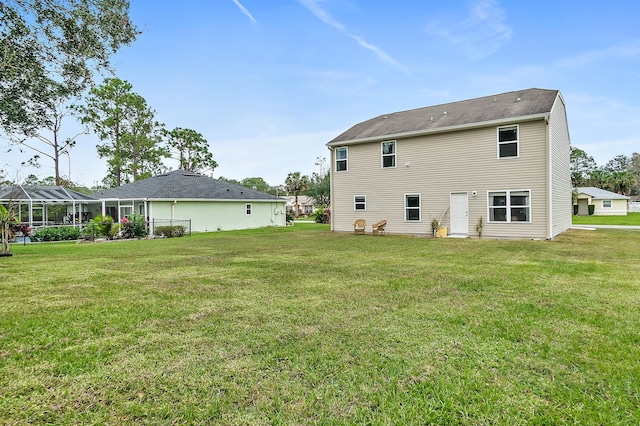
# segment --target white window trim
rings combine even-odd
[[[354,211],[366,211],[366,195],[354,195]],[[356,202],[356,198],[359,197],[365,198],[363,202]],[[357,209],[356,206],[358,204],[364,204],[364,209]]]
[[[421,194],[419,193],[405,193],[403,198],[404,214],[404,222],[421,222],[422,217],[421,213],[422,207]],[[417,196],[419,201],[418,212],[418,220],[407,220],[407,212],[408,208],[415,209],[415,207],[408,207],[407,204],[407,196]]]
[[[514,124],[510,125],[501,126],[497,127],[496,139],[497,145],[497,158],[500,160],[505,160],[519,158],[520,154],[520,133],[519,124]],[[517,149],[516,156],[504,157],[500,157],[500,146],[503,144],[514,143],[514,141],[504,142],[501,143],[499,139],[500,137],[500,130],[503,129],[509,128],[511,127],[516,127],[517,137],[516,141],[515,141]]]
[[[247,203],[246,205],[245,203],[245,215],[249,216],[252,215],[252,205],[251,203]]]
[[[396,140],[385,140],[387,141],[382,141],[380,145],[381,153],[381,168],[385,169],[396,168],[398,163],[397,150],[398,145]],[[384,154],[384,150],[383,147],[385,143],[390,143],[388,142],[393,142],[394,144],[394,153],[392,154]],[[393,166],[385,167],[384,164],[384,156],[391,157],[391,156],[395,157],[394,165]]]
[[[602,200],[602,208],[612,208],[613,204],[612,200]],[[607,202],[610,204],[608,206],[604,204]]]
[[[348,147],[346,146],[335,147],[334,158],[335,156],[334,166],[334,170],[339,173],[348,171],[348,155],[349,157],[348,151]],[[337,151],[340,149],[344,149],[347,156],[343,159],[338,159],[337,156]],[[337,165],[339,160],[340,161],[344,161],[346,166],[344,170],[342,170],[338,171]]]
[[[503,224],[508,223],[524,224],[528,224],[533,223],[532,196],[532,191],[529,189],[517,189],[515,190],[491,190],[487,191],[487,223]],[[510,195],[515,192],[529,192],[529,202],[528,206],[529,212],[529,221],[512,221],[509,213],[511,208],[510,199]],[[498,192],[506,193],[507,200],[507,204],[503,207],[507,209],[507,214],[506,221],[491,221],[490,218],[491,217],[490,213],[491,209],[490,200],[490,194]],[[496,208],[503,208],[502,205]],[[526,207],[524,206],[518,206],[521,207]]]

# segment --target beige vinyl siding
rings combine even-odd
[[[484,128],[437,134],[397,140],[397,168],[381,168],[380,142],[374,142],[349,145],[349,166],[347,172],[333,173],[332,178],[333,191],[332,198],[332,229],[336,231],[352,231],[354,219],[363,218],[370,224],[382,219],[388,220],[387,232],[426,235],[431,233],[430,224],[432,219],[447,216],[451,192],[467,192],[469,196],[469,231],[473,236],[478,218],[482,215],[487,222],[487,192],[505,190],[531,190],[531,223],[487,223],[484,229],[484,236],[545,238],[546,232],[546,125],[544,120],[524,123],[509,123],[519,125],[519,158],[497,159],[497,126]],[[404,218],[404,194],[421,194],[421,222],[406,222]],[[353,195],[367,195],[367,212],[353,210]],[[477,195],[472,195],[472,191],[477,191]]]
[[[563,98],[558,95],[552,109],[549,121],[549,128],[551,163],[551,179],[550,183],[551,207],[552,211],[551,216],[551,238],[567,230],[571,227],[572,207],[572,189],[570,177],[570,139],[567,121],[565,105]]]
[[[611,207],[604,207],[603,203],[605,199],[595,199],[591,202],[595,205],[594,215],[627,215],[627,206],[628,204],[626,199],[611,199]]]

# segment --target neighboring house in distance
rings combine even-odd
[[[388,233],[431,235],[431,219],[443,217],[450,234],[475,237],[477,224],[481,217],[485,223],[482,234],[487,237],[550,239],[569,229],[571,224],[570,140],[564,99],[559,91],[535,88],[382,115],[355,125],[328,143],[331,154],[332,177],[331,181],[332,231],[352,232],[354,219],[363,218],[370,224],[386,218]]]
[[[116,222],[126,216],[135,213],[148,218],[150,224],[168,224],[174,221],[191,220],[191,232],[201,232],[256,228],[270,226],[285,226],[285,200],[279,197],[184,170],[176,170],[115,188],[104,190],[91,194],[102,203],[91,215],[107,214],[113,217]]]
[[[309,215],[313,213],[315,206],[315,201],[313,198],[303,195],[298,195],[297,215]],[[296,210],[296,196],[285,196],[282,198],[286,199],[286,211],[293,214]]]
[[[575,190],[577,194],[576,201],[578,208],[577,215],[588,215],[588,205],[594,205],[594,215],[627,215],[629,197],[605,190],[594,187],[577,187]]]

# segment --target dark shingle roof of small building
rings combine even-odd
[[[284,202],[286,201],[276,196],[195,173],[182,170],[176,170],[118,187],[95,192],[94,196],[100,199],[191,199],[214,200],[230,200],[275,201]]]
[[[549,113],[552,108],[559,91],[533,88],[467,100],[403,111],[386,114],[370,119],[355,125],[329,142],[329,146],[340,142],[363,141],[397,135],[443,130],[448,128],[514,118],[518,118]]]
[[[71,189],[60,186],[28,185],[11,185],[0,188],[0,200],[13,201],[30,201],[41,203],[67,202],[71,203],[96,202],[99,201],[91,195],[82,194]]]

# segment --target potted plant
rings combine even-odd
[[[438,219],[437,218],[433,218],[431,222],[432,235],[435,237],[436,237],[438,230],[440,227],[440,223]]]

